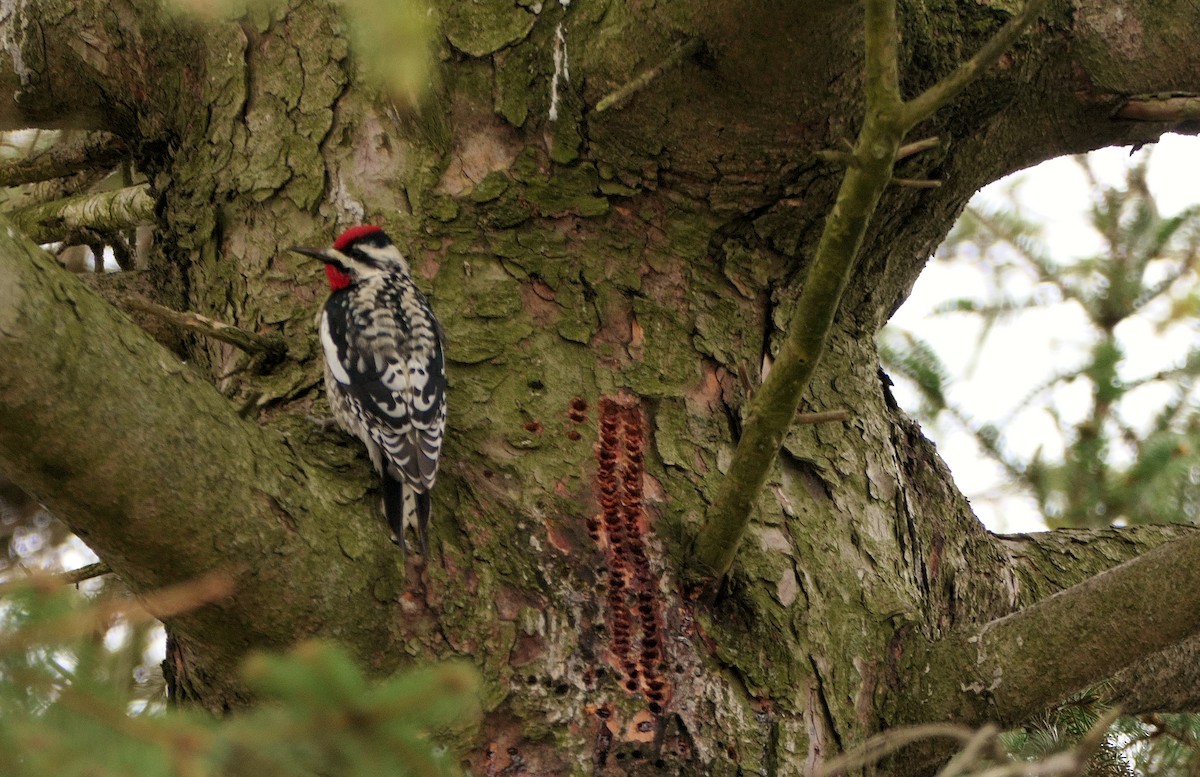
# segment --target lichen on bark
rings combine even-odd
[[[211,708],[245,703],[232,665],[250,646],[276,646],[316,633],[344,640],[377,673],[414,661],[465,655],[483,669],[485,720],[461,745],[476,772],[580,773],[793,774],[929,708],[900,660],[906,649],[1019,609],[1174,534],[1143,535],[1135,542],[1088,534],[1076,569],[1056,564],[1054,543],[994,538],[980,528],[930,447],[889,398],[872,340],[970,193],[1002,172],[1051,153],[1155,135],[1162,130],[1111,124],[1108,95],[1081,85],[1057,16],[922,130],[944,141],[902,164],[902,176],[942,178],[939,190],[886,189],[802,410],[848,409],[850,420],[790,429],[728,583],[714,603],[690,600],[679,583],[686,550],[726,475],[747,407],[776,355],[843,168],[819,155],[855,133],[861,116],[860,11],[851,3],[666,7],[578,0],[569,4],[443,5],[442,68],[422,110],[395,110],[350,52],[336,8],[302,1],[253,12],[240,21],[168,22],[146,9],[121,65],[138,76],[111,86],[139,120],[114,119],[149,178],[163,241],[148,273],[161,303],[287,340],[289,359],[269,374],[256,374],[239,353],[203,340],[185,339],[175,356],[156,348],[35,261],[0,287],[0,347],[29,358],[13,341],[15,297],[33,293],[61,317],[47,325],[63,366],[110,376],[125,363],[164,395],[146,424],[120,423],[138,395],[97,386],[119,428],[158,438],[177,423],[176,448],[207,455],[165,517],[151,508],[164,496],[143,475],[173,462],[163,450],[102,511],[52,467],[13,458],[14,447],[32,447],[48,461],[90,460],[91,448],[69,451],[72,431],[0,441],[0,459],[44,490],[59,491],[61,513],[140,591],[183,571],[162,543],[185,544],[195,568],[243,563],[239,597],[225,609],[174,622],[195,693]],[[313,317],[323,298],[318,269],[280,250],[285,244],[327,244],[341,227],[378,222],[398,240],[446,328],[452,421],[436,496],[432,557],[402,570],[380,527],[371,469],[354,442],[313,430],[306,417],[324,411]],[[902,5],[906,97],[945,76],[1004,20],[1003,10],[971,4]],[[648,72],[626,99],[600,113],[597,103]],[[681,46],[695,53],[653,70]],[[95,360],[83,347],[98,336],[103,346]],[[0,370],[0,396],[17,379]],[[75,311],[94,328],[77,331]]]

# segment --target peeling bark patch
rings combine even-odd
[[[605,552],[605,566],[607,570],[606,603],[606,622],[611,639],[611,658],[625,691],[646,698],[651,714],[660,715],[671,694],[671,688],[659,669],[664,659],[663,616],[656,575],[650,567],[645,539],[647,519],[643,505],[644,454],[646,423],[639,408],[627,402],[604,397],[600,403],[597,491],[601,514],[587,521],[589,534]],[[587,403],[579,400],[572,403],[572,410],[581,414]]]

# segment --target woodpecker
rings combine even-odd
[[[363,442],[374,466],[382,477],[384,512],[394,540],[403,551],[405,527],[415,526],[422,555],[428,557],[428,529],[431,513],[430,490],[435,482],[447,415],[443,347],[440,326],[425,297],[414,284],[407,261],[380,227],[367,225],[345,230],[329,249],[294,247],[290,250],[322,260],[331,291],[320,316],[319,332],[324,355],[324,375],[327,394],[337,425]]]

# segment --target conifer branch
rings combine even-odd
[[[830,212],[782,344],[772,369],[750,402],[742,433],[725,478],[693,545],[688,572],[692,582],[711,588],[728,573],[762,490],[825,347],[836,314],[857,259],[867,227],[884,190],[889,185],[905,134],[912,126],[952,99],[986,67],[996,60],[1044,6],[1046,0],[1033,0],[970,60],[911,102],[903,102],[899,86],[898,33],[895,0],[867,0],[865,26],[866,58],[865,117],[833,207]]]

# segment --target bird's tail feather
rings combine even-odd
[[[402,554],[406,549],[404,537],[405,522],[404,517],[406,512],[405,507],[406,490],[402,481],[387,474],[383,475],[383,493],[384,511],[387,522],[392,534],[392,541],[401,547]]]
[[[416,525],[421,552],[423,557],[428,557],[428,532],[431,514],[431,502],[430,495],[428,491],[415,493]]]
[[[392,534],[392,540],[401,547],[402,551],[406,550],[405,529],[410,525],[416,529],[421,553],[423,557],[428,557],[428,531],[431,513],[431,500],[428,492],[418,492],[410,487],[406,487],[402,480],[386,473],[383,478],[383,492],[384,510],[388,525]]]

